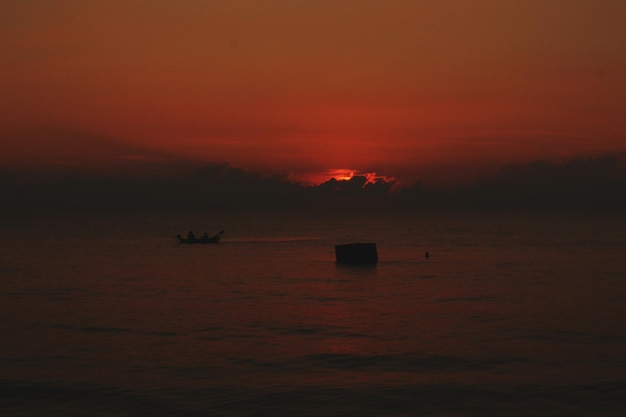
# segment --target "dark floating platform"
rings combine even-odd
[[[335,251],[337,263],[349,265],[374,265],[378,263],[378,257],[375,243],[351,243],[349,244],[335,245]]]

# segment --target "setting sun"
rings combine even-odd
[[[354,170],[346,169],[333,169],[326,172],[329,177],[328,179],[333,178],[336,180],[340,181],[345,180],[350,180],[355,175],[355,171]]]
[[[330,180],[343,181],[349,181],[356,177],[365,177],[365,184],[372,184],[378,181],[390,182],[397,182],[394,177],[379,175],[375,172],[360,172],[354,169],[344,169],[332,169],[316,172],[292,173],[289,177],[290,180],[304,184],[315,185],[319,185]]]

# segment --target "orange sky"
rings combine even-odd
[[[508,163],[622,152],[626,150],[626,2],[611,0],[432,0],[331,0],[160,0],[93,1],[5,0],[0,3],[0,124],[1,164],[8,167],[35,165],[114,166],[116,159],[190,157],[203,161],[227,161],[234,165],[263,172],[292,172],[294,178],[304,178],[307,173],[346,169],[396,177],[405,183],[420,179],[434,182],[461,178]]]

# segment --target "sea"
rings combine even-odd
[[[317,211],[221,211],[158,213],[15,214],[3,218],[0,237],[0,416],[494,416],[626,416],[626,212],[601,211],[421,211],[359,212],[338,210]],[[357,242],[376,242],[380,262],[374,266],[346,266],[336,263],[334,245]],[[220,244],[180,245],[175,236],[192,230],[198,235],[225,230]]]

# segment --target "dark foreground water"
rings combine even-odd
[[[302,213],[201,213],[182,215],[121,216],[103,215],[9,219],[4,223],[0,243],[0,416],[617,416],[626,415],[626,213],[419,213],[357,216]],[[381,262],[374,268],[344,267],[335,264],[333,244],[357,241],[376,241]],[[180,246],[173,237],[192,228],[198,233],[226,230],[222,244],[205,246]]]

